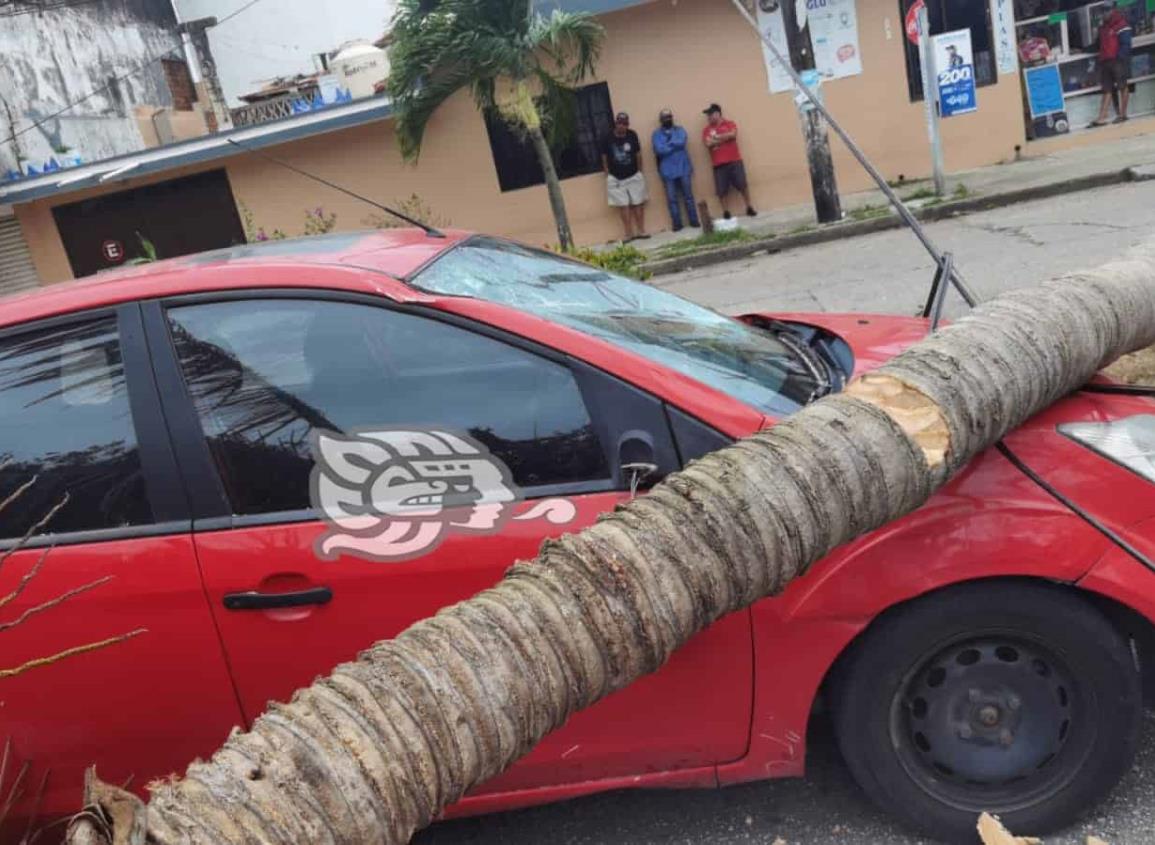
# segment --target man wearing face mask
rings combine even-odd
[[[700,226],[692,185],[693,166],[687,148],[687,132],[683,127],[676,125],[670,108],[664,108],[659,115],[660,126],[652,133],[652,144],[659,166],[659,172],[663,181],[674,232],[683,229],[680,201],[685,201],[687,217],[690,226],[696,228]]]

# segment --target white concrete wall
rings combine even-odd
[[[180,43],[174,30],[175,18],[168,0],[102,0],[93,3],[2,18],[0,29],[0,155],[0,174],[18,168],[18,159],[39,169],[51,156],[59,159],[77,156],[92,161],[139,150],[143,145],[134,114],[134,105],[168,106],[172,101],[159,60],[119,84],[122,102],[118,103],[110,91],[99,92],[78,105],[7,142],[9,136],[28,127],[106,85],[110,78],[118,77]]]

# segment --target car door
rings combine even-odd
[[[543,539],[581,528],[624,499],[639,465],[653,465],[652,478],[679,466],[661,401],[565,356],[428,309],[403,308],[378,299],[295,292],[191,298],[153,305],[147,317],[161,381],[186,391],[179,401],[170,395],[165,414],[182,432],[182,465],[203,482],[194,536],[208,593],[248,719],[370,644],[496,582],[512,562],[533,557]],[[712,763],[741,756],[749,725],[751,643],[745,614],[713,626],[657,676],[583,714],[488,789],[506,789]],[[317,518],[333,511],[325,491],[363,508],[344,522]],[[407,493],[387,519],[366,505],[389,497],[395,489]],[[444,494],[443,470],[463,467],[465,474],[449,479],[466,492]]]
[[[85,768],[95,764],[102,779],[142,790],[149,781],[179,770],[218,747],[241,716],[202,586],[191,538],[187,506],[159,411],[137,305],[129,305],[0,331],[0,551],[0,774],[0,808],[14,795],[18,800],[0,830],[0,841],[12,841],[50,818],[79,809]]]

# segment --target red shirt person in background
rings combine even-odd
[[[1106,125],[1110,105],[1113,101],[1117,114],[1116,123],[1126,122],[1130,89],[1129,81],[1133,30],[1127,17],[1118,7],[1121,3],[1117,0],[1115,4],[1101,22],[1099,26],[1099,50],[1097,58],[1102,88],[1100,109],[1096,119],[1089,124],[1088,128]]]
[[[738,128],[735,122],[723,118],[721,106],[713,102],[703,113],[707,115],[708,123],[702,134],[705,145],[709,148],[714,171],[715,189],[726,220],[732,216],[727,206],[727,199],[731,189],[737,190],[745,201],[747,216],[757,215],[750,200],[746,173],[737,141]]]

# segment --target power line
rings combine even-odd
[[[182,47],[178,46],[156,55],[138,64],[130,70],[110,80],[104,85],[75,100],[71,101],[60,109],[45,117],[41,118],[21,129],[13,131],[3,142],[11,143],[23,135],[62,115],[76,106],[106,91],[161,60],[181,51]],[[251,0],[219,20],[215,26],[220,26],[246,11],[261,0]],[[84,0],[89,3],[97,0]]]

